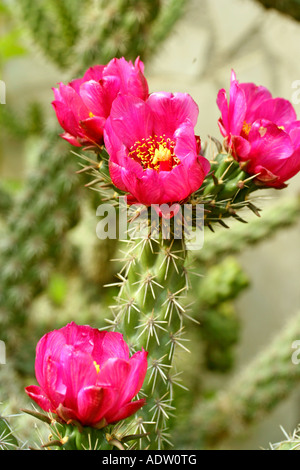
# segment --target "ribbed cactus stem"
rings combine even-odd
[[[130,345],[133,352],[142,348],[148,351],[148,372],[143,387],[143,396],[145,395],[147,403],[138,414],[136,418],[136,431],[140,433],[145,431],[149,432],[149,441],[144,441],[141,445],[159,449],[168,444],[168,419],[173,412],[172,401],[174,392],[173,387],[178,381],[178,375],[173,368],[173,360],[175,348],[182,341],[182,334],[183,322],[186,312],[182,299],[185,295],[188,287],[186,281],[184,266],[186,252],[183,240],[146,238],[130,241],[128,251],[124,258],[124,271],[119,274],[121,282],[120,290],[114,310],[115,317],[113,326],[125,335],[125,339]]]

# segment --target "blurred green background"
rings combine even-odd
[[[85,175],[75,175],[79,164],[69,144],[60,139],[54,111],[50,104],[53,99],[52,87],[81,75],[91,65],[122,56],[134,60],[139,54],[144,63],[150,91],[189,92],[199,105],[198,131],[204,143],[209,135],[220,138],[217,123],[219,115],[215,102],[218,89],[229,86],[231,68],[235,68],[239,81],[252,81],[268,87],[274,95],[293,100],[296,111],[300,117],[300,104],[295,99],[294,81],[300,80],[300,64],[297,58],[300,38],[299,1],[273,2],[274,9],[264,9],[270,2],[247,0],[80,0],[1,0],[0,5],[0,78],[6,84],[6,104],[0,104],[0,338],[7,343],[6,365],[0,365],[0,399],[3,416],[17,414],[20,408],[30,406],[22,388],[34,382],[34,357],[36,343],[43,334],[72,320],[102,328],[109,317],[114,289],[102,287],[113,281],[119,265],[109,260],[117,257],[118,243],[114,241],[99,241],[96,236],[98,193],[84,187],[88,180]],[[195,277],[191,296],[194,316],[201,324],[186,324],[190,353],[180,351],[177,360],[184,371],[184,383],[191,391],[179,390],[176,400],[178,419],[173,421],[175,447],[257,449],[282,439],[281,425],[290,432],[300,423],[299,391],[300,374],[297,366],[291,364],[292,340],[300,339],[297,315],[300,305],[299,274],[300,259],[299,238],[300,228],[299,175],[282,191],[264,191],[256,202],[263,210],[261,220],[247,213],[248,226],[232,222],[229,232],[220,227],[215,234],[207,233],[203,251],[191,254],[194,270],[204,278]],[[32,442],[36,437],[32,419],[21,415],[8,419],[22,441]],[[290,327],[283,340],[281,336],[286,324]]]

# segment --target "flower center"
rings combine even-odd
[[[93,363],[96,369],[97,375],[100,371],[100,368],[99,363],[98,365],[96,361],[93,361]]]
[[[247,138],[249,134],[251,129],[251,124],[246,122],[247,121],[244,121],[242,129],[242,134],[244,134]]]
[[[180,164],[180,160],[174,155],[175,142],[168,137],[167,139],[165,135],[159,137],[155,135],[143,139],[134,143],[129,150],[129,156],[133,159],[141,164],[144,170],[149,169],[153,169],[157,171],[169,171],[179,164]]]

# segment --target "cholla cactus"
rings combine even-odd
[[[139,55],[146,59],[168,35],[172,28],[183,12],[183,8],[187,0],[112,0],[108,2],[104,0],[60,0],[42,1],[35,3],[28,0],[22,0],[15,5],[20,17],[25,24],[35,44],[57,65],[62,68],[73,66],[74,75],[80,74],[86,68],[94,63],[106,63],[113,57],[119,57],[124,55],[132,59]]]

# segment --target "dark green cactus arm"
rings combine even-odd
[[[202,277],[195,282],[195,277],[190,276],[192,286],[191,290],[194,294],[190,302],[194,301],[193,310],[193,315],[199,322],[199,326],[198,330],[201,336],[201,340],[204,346],[204,364],[208,370],[223,372],[227,372],[234,366],[234,347],[237,343],[239,339],[240,327],[240,322],[239,315],[232,301],[245,289],[249,286],[249,279],[235,258],[229,256],[220,263],[205,270]]]
[[[19,443],[12,430],[8,422],[8,420],[0,415],[0,450],[16,450],[20,447]]]
[[[300,339],[300,314],[296,314],[287,324],[283,331],[277,335],[270,345],[239,374],[231,382],[224,390],[219,391],[215,397],[210,400],[201,400],[193,409],[188,421],[187,425],[188,440],[184,443],[192,448],[208,448],[217,447],[225,439],[234,436],[258,421],[273,410],[283,399],[287,398],[300,382],[300,367],[293,360],[293,355],[298,353],[293,347],[294,342]],[[198,430],[188,434],[188,429]],[[182,436],[185,432],[181,429]]]
[[[24,121],[8,106],[10,105],[0,106],[0,118],[1,134],[5,132],[6,134],[10,135],[19,139],[22,138],[22,139],[26,138],[28,134],[28,130],[26,125],[24,125]]]
[[[63,256],[64,236],[78,221],[80,191],[74,162],[67,151],[63,142],[58,141],[56,134],[49,137],[47,146],[41,153],[37,167],[30,176],[8,219],[5,234],[2,238],[0,254],[2,267],[0,275],[0,311],[1,331],[5,332],[8,324],[16,326],[24,323],[30,303],[47,283],[48,277],[51,270],[51,263]]]
[[[81,14],[81,7],[88,1],[68,0],[64,0],[60,2],[53,0],[49,2],[42,0],[38,2],[32,2],[29,0],[21,0],[18,2],[14,2],[13,6],[18,14],[23,25],[25,24],[35,47],[38,46],[48,58],[61,68],[65,67],[71,62],[72,58],[70,49],[78,39],[78,34],[77,23]]]
[[[1,186],[0,187],[0,217],[2,216],[6,217],[9,211],[10,211],[13,204],[13,198],[10,193]]]
[[[39,47],[47,57],[60,67],[72,66],[74,77],[84,72],[87,68],[96,63],[106,63],[114,57],[124,56],[133,60],[139,55],[144,62],[156,49],[167,36],[182,13],[184,5],[188,0],[109,0],[57,0],[33,2],[26,0],[21,0],[15,4],[21,20],[26,26],[35,45]]]
[[[153,54],[157,49],[157,48],[169,35],[177,21],[181,18],[184,12],[184,9],[188,2],[188,0],[169,0],[164,3],[160,14],[153,23],[149,37],[148,48],[148,55],[149,53]]]
[[[114,319],[108,319],[109,325],[114,329],[121,331],[133,352],[144,348],[148,353],[148,372],[143,387],[143,392],[139,398],[146,397],[147,404],[139,411],[132,426],[135,433],[150,432],[149,439],[141,443],[143,448],[149,445],[151,449],[162,448],[169,445],[168,431],[169,421],[173,411],[172,400],[176,389],[176,385],[180,385],[180,380],[173,366],[173,359],[175,348],[181,345],[183,333],[182,329],[184,320],[188,317],[184,303],[187,286],[183,268],[186,254],[182,240],[154,240],[150,238],[130,241],[126,253],[122,255],[123,263],[123,268],[118,276],[120,288],[119,294],[116,298],[116,303],[113,307]]]
[[[287,15],[293,18],[298,21],[300,21],[300,1],[298,0],[255,0],[262,5],[267,9],[275,9],[282,13]]]
[[[212,266],[203,273],[203,276],[198,283],[197,294],[197,304],[205,308],[211,308],[223,302],[233,299],[239,295],[242,290],[249,286],[249,280],[247,276],[236,259],[233,257],[227,257],[220,262],[219,264]],[[201,269],[199,266],[199,273]]]

